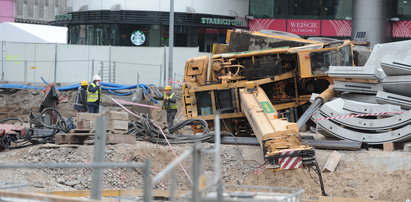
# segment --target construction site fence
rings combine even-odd
[[[185,61],[189,58],[210,54],[199,52],[199,47],[175,47],[173,55],[173,72],[174,78],[170,79],[166,79],[168,74],[168,47],[130,47],[108,46],[79,45],[65,44],[39,43],[29,43],[0,41],[0,54],[1,82],[20,83],[42,83],[41,76],[47,81],[58,83],[75,83],[85,80],[90,81],[93,75],[98,74],[102,77],[103,82],[119,84],[132,84],[141,83],[152,84],[163,86],[168,84],[177,85],[182,82],[184,73]]]

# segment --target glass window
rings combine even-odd
[[[408,20],[411,19],[411,0],[398,0],[397,3],[397,17]]]
[[[255,17],[258,18],[274,18],[274,0],[250,0],[250,15]]]
[[[120,38],[118,43],[122,46],[137,46],[131,41],[131,37],[134,32],[138,31],[144,35],[137,35],[139,36],[138,41],[139,39],[139,42],[135,41],[135,43],[142,43],[142,44],[138,46],[147,46],[150,44],[150,40],[149,29],[150,29],[149,25],[140,25],[126,24],[124,25],[120,25],[119,32]]]
[[[273,18],[286,17],[287,4],[287,0],[250,0],[250,15],[256,18]]]
[[[80,25],[79,28],[79,37],[78,44],[86,44],[86,30],[85,25]]]
[[[286,18],[287,14],[287,6],[288,0],[275,0],[274,9],[274,14],[276,18]]]
[[[321,15],[321,0],[309,0],[311,1],[305,0],[289,0],[288,9],[288,17],[291,19],[320,19]]]
[[[45,5],[44,4],[44,0],[40,0],[39,3],[39,12],[38,16],[39,14],[38,18],[40,19],[44,19],[44,9]]]
[[[96,45],[95,35],[94,30],[94,25],[86,25],[86,44],[89,45]]]
[[[352,16],[352,0],[323,0],[323,6],[322,10],[324,19],[350,19]]]

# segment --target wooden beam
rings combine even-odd
[[[3,197],[7,197],[21,199],[28,199],[41,201],[56,202],[76,202],[93,201],[97,201],[95,200],[79,199],[63,197],[63,196],[50,195],[38,193],[14,192],[16,191],[4,191],[0,190],[0,196]]]
[[[117,196],[139,196],[137,197],[143,196],[143,190],[139,189],[137,190],[103,190],[102,193],[103,198],[104,197]],[[90,192],[89,190],[86,190],[82,191],[62,191],[46,192],[42,192],[42,194],[46,194],[58,196],[71,197],[88,197],[90,196]],[[169,195],[169,190],[153,190],[153,196],[162,197],[168,197]],[[191,190],[176,190],[176,195],[179,196],[189,192]]]

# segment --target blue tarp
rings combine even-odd
[[[107,83],[101,83],[102,87],[102,89],[114,95],[125,96],[133,94],[130,91],[126,92],[117,92],[115,91],[124,90],[129,90],[137,88],[142,88],[144,92],[144,94],[148,97],[154,102],[158,104],[159,104],[159,102],[153,98],[151,96],[152,93],[157,96],[161,96],[161,94],[156,86],[152,84],[144,85],[146,84],[132,85],[127,85],[129,86],[124,85]],[[0,88],[11,89],[30,89],[41,90],[46,88],[44,87],[40,87],[32,86],[17,84],[0,84]],[[79,88],[81,84],[75,84],[71,85],[57,88],[57,90],[62,91],[75,90]],[[153,91],[150,87],[150,86],[154,87],[155,91]],[[44,83],[48,83],[44,80],[43,79]]]

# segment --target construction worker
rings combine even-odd
[[[165,91],[163,96],[155,96],[154,99],[159,100],[163,100],[162,110],[166,110],[167,114],[167,124],[169,130],[172,126],[173,126],[175,117],[177,112],[178,106],[176,101],[175,94],[176,93],[172,92],[172,87],[168,85],[164,88]]]
[[[87,90],[89,83],[86,81],[81,81],[80,86],[77,91],[77,92],[74,104],[73,103],[73,108],[79,112],[86,112],[88,111],[87,104]]]
[[[93,82],[88,85],[87,92],[87,100],[88,112],[91,113],[99,113],[99,106],[102,101],[101,92],[101,86],[100,88],[101,82],[101,77],[98,75],[94,75],[93,78]]]

